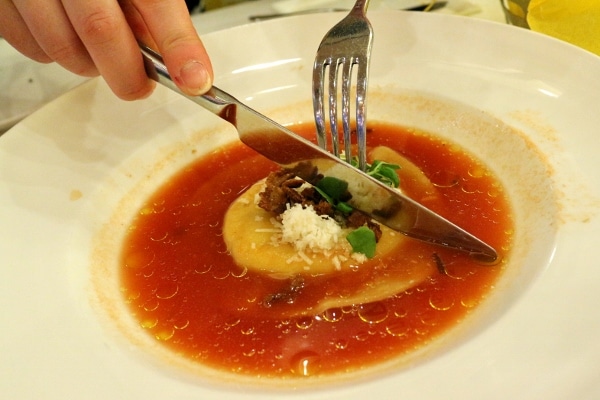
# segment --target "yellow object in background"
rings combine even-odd
[[[532,30],[546,34],[574,44],[600,55],[600,0],[530,0],[527,17],[527,22]]]
[[[204,0],[204,8],[207,10],[211,10],[228,6],[245,1],[247,0]]]

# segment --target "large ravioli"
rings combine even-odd
[[[229,251],[239,266],[275,276],[279,278],[291,277],[300,274],[324,274],[333,273],[356,266],[361,263],[351,256],[351,248],[345,239],[340,240],[339,246],[328,252],[306,250],[301,255],[292,244],[278,242],[279,228],[273,223],[274,215],[258,207],[254,202],[255,196],[263,189],[263,180],[251,187],[237,199],[233,202],[226,214],[224,224],[224,238]],[[383,234],[377,246],[376,259],[384,256],[407,240],[404,236],[391,230],[386,227],[382,227]],[[339,263],[335,262],[336,257]]]
[[[272,276],[279,279],[288,278],[302,274],[320,275],[342,273],[351,269],[379,269],[379,273],[366,275],[369,279],[357,293],[334,294],[320,300],[310,312],[318,312],[329,308],[369,302],[380,300],[406,290],[420,283],[435,272],[435,265],[430,262],[422,262],[408,263],[400,267],[394,266],[385,267],[387,259],[393,254],[402,251],[405,246],[410,246],[413,240],[384,226],[381,227],[383,233],[378,243],[375,257],[362,263],[350,256],[351,248],[344,238],[334,250],[323,252],[312,252],[308,250],[299,255],[297,249],[291,244],[278,241],[278,228],[273,215],[257,206],[255,198],[265,185],[262,180],[251,187],[232,203],[225,216],[223,234],[229,252],[239,266],[243,268]],[[401,165],[400,177],[402,182],[409,183],[417,201],[437,194],[435,188],[420,170],[403,156],[386,147],[377,147],[370,152],[370,158],[382,160]]]

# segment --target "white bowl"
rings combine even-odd
[[[365,380],[305,392],[300,387],[291,392],[310,399],[416,398],[423,399],[526,398],[530,399],[595,398],[599,393],[600,347],[595,339],[600,332],[600,319],[595,317],[598,296],[595,286],[600,274],[594,260],[596,243],[600,235],[600,181],[593,135],[600,124],[595,102],[599,89],[600,59],[575,47],[517,28],[459,17],[396,12],[369,13],[376,34],[372,65],[368,118],[421,127],[457,142],[480,157],[501,177],[513,204],[518,229],[510,268],[479,312],[407,368],[387,368]],[[283,398],[295,395],[285,391],[214,384],[165,365],[179,361],[162,353],[156,358],[145,339],[130,332],[114,279],[118,247],[126,225],[141,202],[163,181],[199,155],[237,137],[233,128],[186,100],[160,87],[148,100],[130,103],[118,102],[101,80],[92,80],[30,116],[0,138],[0,202],[2,273],[0,284],[3,334],[0,351],[9,362],[2,363],[0,391],[14,398],[109,398]],[[253,24],[207,35],[203,38],[215,63],[216,85],[284,124],[311,120],[310,89],[311,67],[316,47],[326,30],[339,19],[339,15],[305,16]]]

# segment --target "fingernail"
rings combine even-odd
[[[210,78],[208,72],[202,63],[194,60],[186,63],[181,69],[179,78],[181,85],[185,87],[191,95],[199,95],[205,93],[211,86]]]

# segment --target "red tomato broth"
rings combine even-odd
[[[133,222],[123,246],[121,284],[126,301],[140,325],[164,345],[186,358],[220,370],[251,376],[287,378],[308,375],[325,375],[362,369],[409,353],[424,346],[465,318],[487,295],[500,275],[505,263],[491,267],[477,264],[465,254],[415,241],[407,251],[386,257],[384,267],[377,261],[360,273],[352,272],[331,276],[306,277],[305,286],[294,305],[278,304],[268,308],[262,304],[265,297],[284,288],[286,282],[241,269],[228,254],[222,236],[222,221],[229,204],[245,189],[278,167],[242,144],[237,143],[203,157],[173,177],[150,198]],[[477,235],[504,254],[509,251],[512,228],[510,206],[498,182],[479,161],[452,144],[430,135],[380,123],[371,123],[369,130],[369,146],[385,145],[401,153],[417,165],[438,185],[443,202],[427,205],[467,230]],[[413,256],[425,263],[441,261],[448,274],[436,274],[419,286],[380,302],[327,311],[317,316],[289,316],[289,310],[300,309],[335,288],[359,289],[367,275],[399,267]],[[311,124],[293,127],[306,137],[314,136]]]

